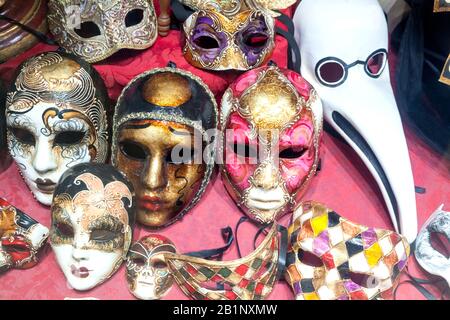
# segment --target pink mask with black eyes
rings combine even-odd
[[[273,66],[268,66],[249,71],[237,79],[225,93],[222,100],[222,121],[224,162],[222,166],[222,172],[227,189],[235,201],[250,218],[264,224],[271,223],[282,215],[291,211],[301,197],[308,183],[315,173],[319,160],[319,148],[323,119],[321,102],[313,88],[298,73]]]

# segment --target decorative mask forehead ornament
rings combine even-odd
[[[388,30],[385,16],[377,0],[304,0],[299,3],[294,18],[296,40],[299,45],[302,59],[301,74],[315,87],[323,102],[325,118],[338,133],[343,137],[362,159],[376,180],[384,198],[395,229],[405,235],[411,243],[417,235],[417,216],[414,184],[408,150],[400,116],[390,81],[388,58]]]
[[[406,238],[394,232],[359,225],[346,219],[319,203],[313,202],[307,202],[300,205],[294,213],[293,219],[288,231],[289,242],[285,278],[291,286],[298,300],[362,300],[392,297],[393,288],[397,285],[399,276],[406,265],[410,252],[410,248]]]
[[[58,263],[70,286],[76,290],[89,290],[111,277],[125,259],[132,239],[132,229],[135,220],[134,193],[133,187],[120,172],[110,165],[100,164],[80,164],[64,172],[57,186],[51,210],[52,214],[52,224],[50,234],[50,242]]]
[[[105,162],[108,151],[108,126],[105,108],[108,103],[107,93],[102,80],[95,70],[87,63],[70,55],[54,52],[47,52],[31,58],[19,67],[19,72],[7,96],[6,108],[7,138],[10,153],[17,164],[26,183],[38,201],[45,205],[51,206],[53,193],[57,182],[66,169],[79,163],[90,162]]]
[[[176,253],[176,249],[171,240],[163,236],[155,234],[150,234],[132,245],[129,251],[127,259],[126,272],[127,280],[130,292],[136,297],[143,300],[151,300],[160,299],[168,293],[173,284],[173,277],[170,273],[167,263],[166,264],[164,253]]]
[[[416,259],[419,263],[427,272],[444,278],[450,287],[450,258],[446,256],[435,248],[432,242],[432,234],[441,234],[445,237],[447,242],[450,242],[450,213],[443,210],[443,206],[440,206],[431,216],[422,228],[416,240],[415,255]]]
[[[18,209],[13,206],[4,199],[0,197],[0,237],[1,241],[0,246],[0,272],[5,271],[11,268],[26,269],[33,267],[38,263],[38,252],[43,246],[49,234],[49,230],[45,227]]]
[[[179,2],[195,11],[184,23],[185,42],[183,52],[187,61],[196,67],[211,70],[248,70],[265,64],[270,58],[275,46],[275,22],[274,17],[278,15],[274,10],[284,9],[296,2],[292,0],[268,1],[251,0],[247,1],[232,1],[210,0],[205,1],[193,0],[180,0]]]
[[[193,299],[202,300],[264,300],[272,291],[275,284],[279,277],[282,268],[279,264],[282,259],[284,261],[283,246],[287,244],[278,238],[278,227],[275,223],[268,232],[262,243],[249,255],[243,258],[232,261],[213,261],[187,255],[183,255],[174,253],[165,253],[165,260],[175,280],[184,293]]]
[[[49,13],[48,20],[50,30],[59,44],[65,49],[91,63],[100,61],[110,56],[121,49],[146,49],[153,45],[158,35],[158,26],[154,6],[152,0],[130,0],[126,1],[114,0],[103,0],[99,1],[87,0],[49,0]],[[162,0],[162,5],[167,5],[168,0]]]
[[[236,80],[223,96],[221,110],[221,121],[223,136],[222,144],[224,155],[224,163],[221,170],[224,178],[225,186],[235,201],[250,218],[264,224],[271,223],[284,214],[290,212],[299,200],[316,171],[319,161],[319,148],[322,129],[322,105],[313,88],[297,73],[272,66],[259,68],[246,73]]]
[[[197,77],[188,72],[172,67],[160,69],[154,69],[135,78],[123,91],[118,101],[114,118],[112,153],[112,163],[127,175],[137,191],[137,199],[138,203],[137,216],[139,222],[150,227],[156,228],[168,226],[178,220],[192,208],[200,199],[208,184],[214,167],[215,147],[214,136],[218,121],[218,113],[215,98],[207,86]]]

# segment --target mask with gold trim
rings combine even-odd
[[[7,95],[6,108],[7,140],[10,153],[17,164],[26,183],[38,201],[45,205],[51,206],[53,192],[59,179],[65,170],[79,163],[92,162],[105,162],[108,154],[108,124],[105,108],[109,107],[109,101],[103,81],[96,71],[86,62],[71,55],[55,52],[47,52],[28,59],[19,67],[17,76]]]
[[[99,1],[87,0],[48,0],[49,12],[48,21],[50,30],[59,44],[68,51],[92,63],[105,59],[121,49],[145,49],[151,47],[156,40],[158,33],[158,25],[153,0],[130,0],[126,1],[114,0],[103,0]],[[161,7],[167,7],[169,0],[160,0]],[[161,27],[165,30],[166,25],[171,23],[163,19]],[[159,34],[166,35],[165,31]]]
[[[292,288],[298,300],[350,300],[387,299],[392,298],[393,289],[397,285],[400,274],[405,268],[410,252],[410,248],[406,238],[394,232],[360,225],[346,219],[319,203],[315,202],[305,202],[295,210],[292,222],[288,230],[289,245],[287,258],[285,278]]]
[[[64,172],[55,191],[54,201],[51,208],[52,220],[50,235],[50,242],[58,263],[70,286],[76,290],[82,291],[91,289],[105,281],[115,273],[125,259],[132,240],[132,230],[135,221],[134,190],[132,186],[120,172],[110,165],[100,164],[80,164]]]
[[[250,218],[264,224],[271,223],[284,214],[290,212],[301,197],[308,183],[315,174],[319,161],[319,147],[322,128],[322,105],[313,88],[298,74],[289,70],[283,70],[273,66],[252,70],[239,77],[223,95],[221,110],[221,121],[223,136],[222,146],[224,154],[224,163],[221,170],[226,188],[235,201]]]
[[[139,222],[149,227],[158,228],[170,225],[187,213],[201,198],[209,182],[214,167],[215,143],[213,134],[217,127],[218,117],[217,107],[214,96],[201,79],[188,72],[172,67],[160,69],[155,69],[138,76],[124,89],[118,101],[114,118],[112,153],[112,163],[127,175],[137,191],[138,210],[137,217]]]
[[[175,247],[171,240],[161,235],[155,234],[151,234],[144,237],[132,245],[129,251],[127,259],[127,269],[126,273],[128,285],[130,291],[136,298],[144,300],[151,300],[160,299],[168,293],[173,284],[173,277],[170,273],[168,266],[165,260],[164,253],[176,253]]]
[[[196,11],[185,20],[183,28],[184,36],[183,52],[187,61],[196,67],[211,70],[249,70],[262,65],[269,60],[275,46],[275,22],[274,17],[278,15],[274,10],[284,9],[294,4],[294,0],[267,1],[263,0],[230,1],[212,0],[203,1],[195,0],[182,0],[178,2]],[[181,7],[176,2],[174,9]]]
[[[44,245],[49,233],[48,229],[20,210],[13,206],[3,198],[0,198],[0,237],[1,241],[0,246],[0,272],[5,271],[11,268],[22,269],[26,269],[31,268],[38,263],[38,252]]]

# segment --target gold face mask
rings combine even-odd
[[[102,0],[98,1],[88,0],[48,0],[49,12],[48,21],[50,30],[59,44],[68,51],[92,63],[105,59],[121,49],[147,49],[156,41],[158,25],[153,2],[149,0],[131,0],[127,1],[113,0]],[[167,5],[168,0],[161,0],[163,6]]]
[[[405,267],[410,253],[410,248],[406,238],[392,231],[373,228],[359,225],[346,219],[319,203],[313,202],[305,202],[298,207],[294,213],[293,219],[288,231],[289,242],[285,278],[292,288],[298,300],[366,300],[382,298],[389,299],[399,279],[400,274]]]

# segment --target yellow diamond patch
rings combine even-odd
[[[377,243],[375,243],[369,248],[364,251],[368,264],[372,267],[374,267],[376,265],[383,255],[382,252],[380,245]]]
[[[328,227],[328,214],[323,214],[323,215],[316,217],[311,220],[311,224],[314,232],[315,237],[316,236],[318,235]]]

